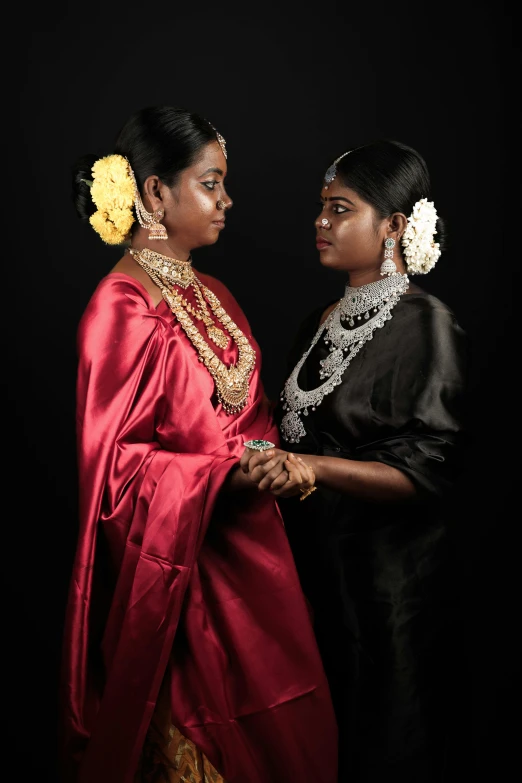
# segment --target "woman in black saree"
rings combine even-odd
[[[463,461],[465,437],[463,418],[466,382],[467,340],[453,313],[442,301],[410,282],[409,276],[428,273],[439,259],[443,244],[443,227],[430,195],[430,179],[423,157],[404,144],[384,140],[344,152],[326,171],[321,192],[322,209],[315,223],[321,265],[347,274],[344,298],[320,306],[303,321],[289,359],[289,371],[276,412],[282,439],[281,449],[243,457],[242,464],[262,489],[271,487],[276,494],[293,459],[301,459],[315,470],[315,492],[279,501],[305,593],[313,611],[315,629],[329,681],[339,724],[341,783],[430,783],[443,780],[445,723],[450,706],[447,693],[449,613],[452,599],[447,557],[447,506]]]

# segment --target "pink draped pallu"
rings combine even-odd
[[[79,365],[77,394],[80,494],[80,528],[66,617],[63,677],[63,745],[66,780],[81,783],[131,783],[162,681],[169,674],[173,724],[202,750],[228,783],[336,783],[337,731],[327,683],[277,504],[271,494],[252,491],[235,495],[220,492],[227,476],[242,454],[244,439],[263,438],[279,442],[261,383],[259,351],[243,314],[228,290],[216,280],[200,274],[258,353],[247,406],[237,415],[227,415],[215,401],[213,380],[165,302],[155,308],[142,284],[127,275],[112,273],[102,280],[86,309],[78,331]],[[214,349],[226,364],[238,360],[234,343],[227,350]]]

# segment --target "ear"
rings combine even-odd
[[[404,213],[396,212],[389,216],[388,222],[388,230],[389,234],[396,234],[397,241],[402,237],[407,227],[407,219]]]
[[[145,181],[143,187],[143,198],[145,206],[148,211],[153,212],[163,207],[162,189],[163,184],[157,175],[150,175]]]

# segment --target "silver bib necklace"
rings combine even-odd
[[[334,388],[341,383],[344,372],[365,343],[372,339],[375,329],[383,327],[386,321],[392,319],[391,311],[409,286],[409,278],[405,275],[395,273],[381,280],[355,288],[347,286],[343,297],[315,334],[310,346],[301,358],[287,380],[281,395],[282,407],[285,412],[281,424],[281,432],[287,442],[296,443],[306,434],[301,415],[307,416],[309,408],[313,411]],[[311,391],[303,391],[298,384],[298,377],[301,369],[310,353],[322,335],[325,342],[329,346],[330,354],[320,362],[321,368],[319,374],[324,383]],[[343,327],[343,321],[348,323],[349,328]]]

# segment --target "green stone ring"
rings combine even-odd
[[[269,441],[265,440],[249,440],[242,445],[247,448],[253,450],[260,451],[264,451],[269,449],[275,447],[275,444]]]

